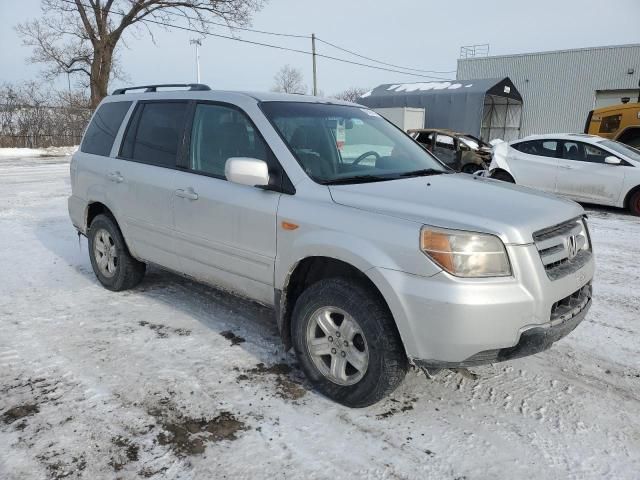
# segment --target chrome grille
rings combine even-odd
[[[587,228],[582,218],[576,218],[558,225],[553,226],[534,233],[533,238],[544,267],[549,277],[553,280],[560,278],[578,269],[587,262],[591,255]]]

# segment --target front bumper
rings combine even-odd
[[[415,362],[432,367],[477,365],[528,355],[545,349],[574,328],[584,318],[591,304],[591,283],[595,269],[593,256],[563,278],[549,279],[535,245],[507,246],[513,272],[511,277],[484,279],[461,279],[442,272],[430,277],[423,277],[394,270],[375,268],[367,272],[385,298],[395,320],[408,357]],[[577,312],[574,303],[566,313],[566,302],[579,292],[582,303]]]
[[[576,328],[585,317],[592,303],[591,285],[587,285],[580,290],[583,295],[577,296],[574,309],[560,318],[545,325],[528,328],[521,332],[520,339],[516,345],[512,347],[482,351],[460,362],[445,362],[434,360],[427,360],[413,359],[416,365],[427,368],[452,368],[469,367],[515,359],[539,353],[550,348],[552,344],[563,338]]]

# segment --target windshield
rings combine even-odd
[[[616,141],[604,140],[598,143],[606,147],[629,158],[630,159],[635,161],[640,162],[640,150],[634,148]]]
[[[448,173],[449,169],[432,156],[400,130],[369,109],[350,106],[295,102],[262,102],[261,108],[283,138],[291,151],[307,174],[316,181],[323,184],[389,180],[413,175]]]

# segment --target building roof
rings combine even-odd
[[[459,62],[476,61],[481,61],[491,59],[521,57],[536,55],[548,55],[570,53],[576,53],[588,51],[602,50],[640,47],[640,44],[623,44],[621,45],[614,45],[590,47],[584,47],[572,49],[551,50],[520,53],[511,54],[493,55],[482,57],[471,57],[458,59]]]

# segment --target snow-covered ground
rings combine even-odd
[[[34,157],[50,157],[67,156],[73,154],[78,148],[78,146],[69,146],[65,147],[51,147],[34,149],[30,148],[0,148],[0,158],[5,157],[13,158]]]
[[[482,479],[510,478],[639,479],[640,468],[640,220],[617,210],[589,209],[598,265],[594,305],[583,324],[549,351],[533,357],[475,369],[476,381],[451,372],[428,379],[414,371],[391,397],[368,409],[352,410],[336,405],[311,390],[297,368],[292,354],[283,351],[270,310],[153,268],[138,289],[115,294],[100,287],[91,271],[85,239],[77,238],[67,216],[68,158],[0,158],[0,479],[80,478],[255,479],[305,478]]]

